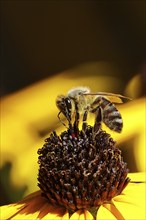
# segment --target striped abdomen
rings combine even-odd
[[[123,125],[123,121],[121,115],[117,109],[116,108],[114,104],[105,98],[103,96],[100,101],[100,105],[99,106],[101,107],[102,117],[103,122],[107,125],[110,129],[120,133],[122,130]]]

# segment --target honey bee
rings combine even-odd
[[[102,122],[109,128],[114,131],[119,133],[122,131],[123,123],[122,117],[120,113],[117,109],[114,104],[117,103],[123,103],[129,100],[130,100],[130,98],[117,94],[105,92],[100,92],[94,93],[90,92],[90,89],[86,87],[76,87],[78,88],[71,89],[67,94],[67,96],[61,95],[58,96],[56,100],[56,104],[60,111],[57,117],[61,120],[59,116],[61,112],[68,120],[70,126],[72,126],[72,119],[74,114],[75,119],[74,123],[74,127],[78,128],[79,120],[82,114],[82,122],[83,120],[82,126],[82,130],[85,131],[87,126],[87,117],[89,112],[93,113],[95,114],[95,118],[94,131],[96,133],[100,130],[101,126],[101,122]]]

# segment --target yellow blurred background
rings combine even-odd
[[[117,146],[122,150],[124,159],[128,164],[130,172],[138,172],[145,171],[145,80],[145,62],[144,1],[36,1],[2,1],[1,31],[2,41],[2,66],[1,70],[2,74],[1,97],[1,158],[0,162],[1,174],[1,205],[16,201],[27,194],[37,190],[37,149],[43,146],[44,140],[54,128],[59,134],[64,128],[57,119],[58,110],[55,104],[56,96],[60,94],[66,94],[69,89],[78,86],[89,86],[93,92],[100,91],[119,93],[131,97],[133,101],[117,106],[123,116],[124,126],[122,134],[113,133],[104,126],[102,127],[108,131],[117,142]]]

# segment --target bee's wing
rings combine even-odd
[[[126,97],[119,94],[110,93],[106,92],[98,92],[96,93],[84,93],[84,95],[96,96],[99,97],[97,96],[102,96],[109,100],[113,103],[123,103],[132,99],[128,98],[130,97]]]

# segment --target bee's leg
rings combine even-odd
[[[71,121],[69,117],[66,117],[68,121],[68,126],[66,125],[60,117],[61,112],[62,114],[61,110],[58,114],[58,118],[62,125],[66,127],[70,132],[72,135],[73,131],[73,127]]]
[[[78,107],[77,102],[75,102],[75,116],[74,127],[73,125],[75,135],[77,135],[79,131],[79,119],[80,117]]]
[[[65,123],[64,123],[60,117],[60,114],[63,112],[60,111],[57,116],[62,125],[66,127],[67,128],[68,128]]]
[[[95,114],[95,123],[93,128],[93,132],[94,136],[95,137],[98,132],[99,132],[101,128],[102,116],[102,109],[100,108],[100,104],[102,100],[102,99],[101,97],[97,97],[94,101],[91,106],[91,110],[90,111]]]
[[[95,115],[96,114],[95,118],[95,122],[93,128],[93,130],[94,138],[100,130],[101,129],[101,125],[102,117],[101,108],[98,106],[96,109]]]
[[[82,129],[85,133],[87,126],[87,122],[88,110],[86,109],[83,115],[83,121],[82,125]]]

